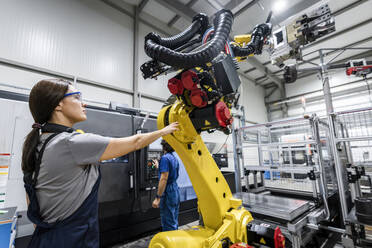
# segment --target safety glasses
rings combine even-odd
[[[82,102],[82,93],[80,92],[70,92],[72,93],[68,93],[64,95],[64,98],[70,96],[72,96],[78,100]]]

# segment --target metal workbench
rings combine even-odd
[[[300,200],[268,195],[263,194],[259,194],[240,192],[233,195],[243,201],[243,206],[253,214],[258,214],[275,217],[281,219],[288,221],[292,221],[301,215],[305,212],[310,209],[310,202],[304,200]]]

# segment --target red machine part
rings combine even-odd
[[[172,78],[168,80],[168,88],[170,92],[174,95],[182,95],[183,91],[184,91],[184,87],[181,80],[180,80],[176,78]]]
[[[208,103],[208,98],[206,92],[202,91],[202,90],[197,88],[197,89],[192,90],[190,95],[190,99],[193,105],[199,108],[205,107]]]
[[[274,234],[274,240],[275,248],[285,248],[285,238],[281,231],[279,227],[276,227]]]
[[[216,104],[215,109],[216,118],[220,126],[225,127],[232,124],[233,120],[233,119],[231,116],[229,108],[228,109],[227,104],[221,101]]]
[[[183,72],[181,76],[181,80],[184,87],[185,88],[189,90],[192,90],[197,88],[197,84],[199,83],[199,79],[197,75],[194,71],[189,70],[184,72]]]
[[[231,244],[230,248],[254,248],[254,247],[244,243],[236,243],[232,245]]]
[[[370,73],[372,73],[372,65],[366,65],[362,66],[356,66],[347,68],[346,73],[348,76],[352,75],[363,76],[361,75],[366,75]]]

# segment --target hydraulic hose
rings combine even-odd
[[[204,65],[208,62],[212,61],[224,48],[225,44],[230,32],[233,21],[233,13],[229,10],[220,10],[216,15],[216,20],[214,24],[215,34],[212,40],[204,47],[198,51],[195,52],[185,53],[175,51],[172,49],[160,44],[158,39],[151,39],[154,38],[150,36],[146,36],[145,41],[145,51],[147,55],[155,60],[159,61],[168,65],[180,68],[190,68]]]
[[[235,56],[238,57],[245,57],[251,54],[261,54],[262,52],[262,48],[264,43],[264,39],[271,33],[271,24],[269,23],[265,23],[263,24],[257,25],[254,29],[252,33],[251,40],[244,48],[240,47],[233,44],[231,44],[231,47]]]
[[[179,47],[183,45],[189,41],[197,34],[203,34],[208,27],[209,22],[208,21],[208,16],[202,13],[200,13],[193,18],[193,22],[192,23],[187,29],[180,33],[176,35],[171,37],[163,38],[159,35],[153,32],[148,34],[145,39],[150,39],[152,40],[159,45],[163,46],[167,48],[174,49]]]

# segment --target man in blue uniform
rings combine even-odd
[[[182,161],[176,152],[171,153],[175,156],[179,164],[179,176],[177,180],[177,184],[179,188],[180,196],[180,202],[186,201],[189,200],[194,199],[196,198],[196,194],[194,190],[191,182],[185,167]]]
[[[159,178],[158,191],[156,197],[153,202],[152,206],[155,208],[160,208],[160,215],[161,219],[162,231],[178,230],[178,214],[179,210],[180,198],[179,191],[177,183],[177,179],[179,175],[179,164],[177,160],[172,153],[175,150],[164,140],[162,140],[161,144],[163,148],[164,155],[161,157],[159,165]]]

